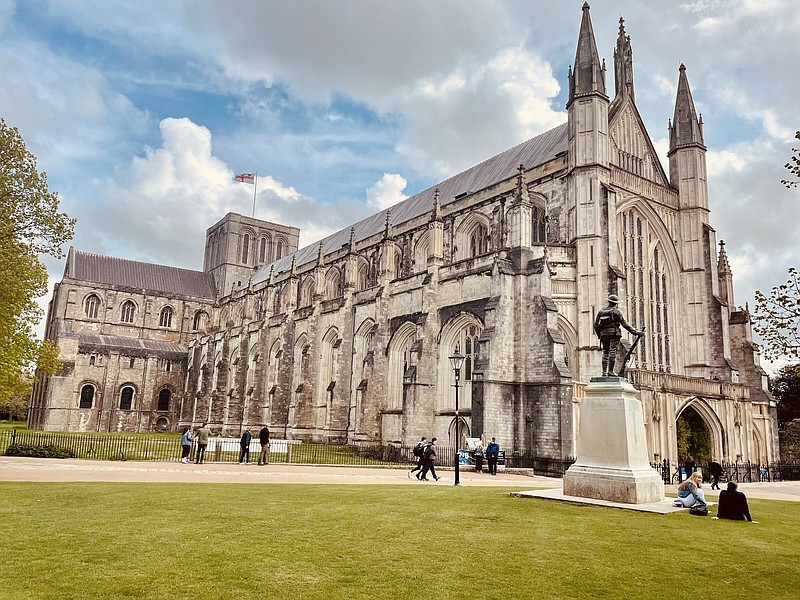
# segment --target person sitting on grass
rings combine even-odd
[[[678,498],[675,502],[675,506],[682,506],[686,508],[696,507],[699,508],[706,508],[707,506],[702,488],[702,474],[695,470],[678,488]]]
[[[744,493],[737,491],[738,485],[735,481],[729,481],[727,485],[727,490],[722,491],[719,496],[719,503],[716,518],[722,519],[739,520],[746,520],[753,523],[758,523],[752,520],[749,509],[746,497]]]

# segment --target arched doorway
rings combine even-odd
[[[685,464],[688,460],[698,464],[710,462],[714,457],[714,440],[712,431],[701,414],[691,404],[683,410],[676,422],[676,427],[678,458],[680,464]]]
[[[469,428],[464,418],[459,416],[458,423],[455,418],[452,420],[448,429],[448,441],[450,445],[455,444],[455,450],[466,448],[466,439],[469,435]]]

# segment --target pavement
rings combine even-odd
[[[263,466],[226,463],[183,464],[178,462],[100,461],[73,459],[53,459],[0,456],[0,482],[135,482],[168,483],[332,484],[417,485],[453,485],[454,473],[452,468],[437,468],[441,480],[424,483],[408,477],[409,469],[392,467],[360,467],[304,465],[275,463]],[[561,490],[561,479],[533,475],[521,470],[513,472],[500,472],[495,476],[467,471],[460,471],[460,484],[465,487],[517,487],[530,490],[545,488]],[[800,481],[741,483],[738,488],[750,498],[800,502]],[[676,485],[665,485],[666,496],[676,495]],[[706,495],[713,501],[717,493],[705,485]]]

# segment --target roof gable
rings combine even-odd
[[[609,111],[609,133],[612,145],[611,152],[611,163],[619,167],[632,172],[665,187],[669,186],[668,179],[659,159],[643,121],[634,103],[629,96],[618,96],[612,104]]]

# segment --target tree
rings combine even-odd
[[[800,324],[800,275],[795,268],[790,268],[788,272],[789,278],[787,282],[773,288],[768,296],[759,291],[755,292],[755,304],[753,314],[754,325],[753,329],[761,338],[764,345],[764,354],[769,359],[787,358],[792,359],[800,358],[800,336],[797,331]]]
[[[75,220],[58,211],[58,194],[48,191],[46,173],[37,171],[36,158],[28,151],[18,130],[0,119],[0,283],[0,386],[0,404],[4,405],[13,397],[20,393],[20,386],[29,385],[32,372],[36,367],[47,373],[54,373],[59,367],[57,356],[58,350],[51,343],[36,340],[32,329],[41,319],[42,313],[34,300],[47,292],[47,271],[39,257],[44,254],[59,258],[64,257],[60,246],[72,238]]]
[[[785,366],[779,370],[775,377],[770,380],[772,394],[777,399],[777,418],[780,424],[791,421],[800,417],[800,364],[794,364]]]
[[[800,149],[792,148],[793,155],[791,156],[790,161],[783,166],[790,172],[795,179],[791,179],[781,180],[781,183],[785,185],[788,188],[797,187],[800,182]],[[800,131],[797,131],[795,137],[796,139],[800,140]]]

